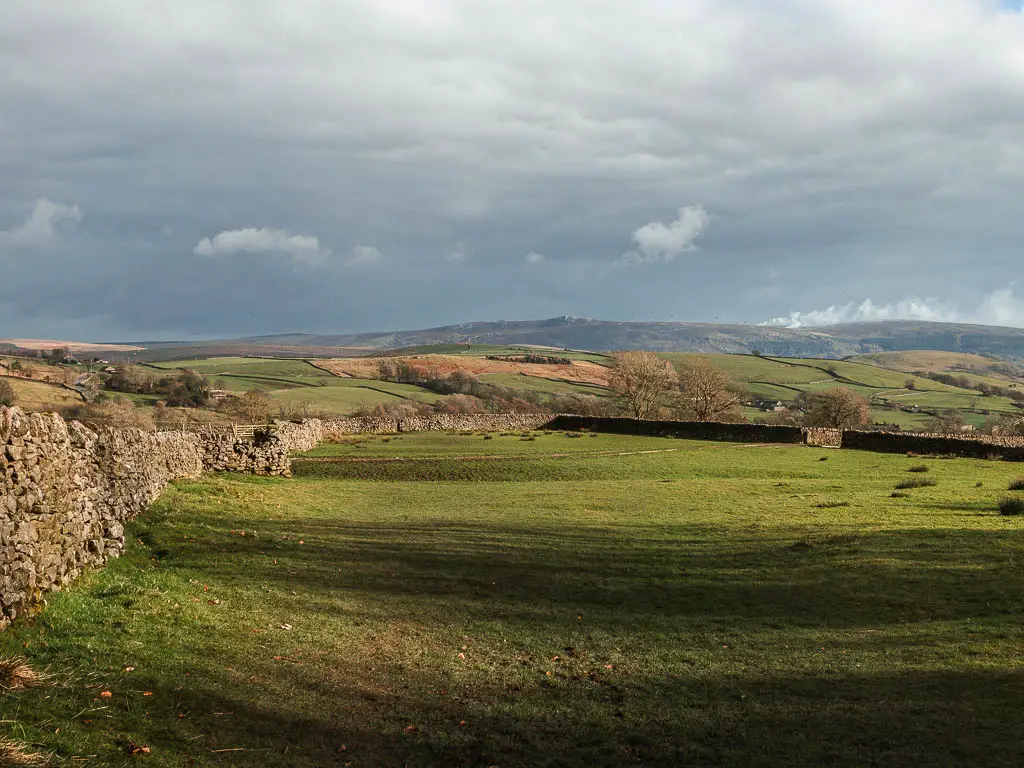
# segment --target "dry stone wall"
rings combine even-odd
[[[998,458],[1014,461],[1024,461],[1024,438],[1016,436],[958,435],[915,433],[895,433],[845,430],[842,437],[842,447],[846,448],[888,453],[908,453],[950,455],[980,458]]]
[[[671,437],[683,439],[753,443],[776,443],[799,444],[805,441],[800,427],[734,423],[666,421],[644,420],[628,418],[603,418],[561,415],[554,418],[546,425],[547,429],[576,431],[580,430],[619,434]]]
[[[542,428],[552,421],[552,416],[548,414],[529,414],[507,413],[505,414],[483,414],[461,415],[438,414],[425,417],[414,417],[403,419],[398,422],[398,432],[460,431],[505,431],[516,432],[529,431]]]
[[[228,435],[214,434],[200,434],[204,455],[204,468],[208,471],[222,471],[248,473],[266,476],[291,476],[289,455],[291,450],[287,443],[274,435],[265,441],[253,440],[240,440]]]
[[[843,430],[839,429],[825,428],[818,428],[803,428],[804,443],[809,446],[839,448],[843,446]]]
[[[34,609],[48,592],[70,583],[86,566],[100,566],[124,549],[124,525],[147,508],[171,480],[199,477],[206,470],[228,470],[270,475],[289,474],[287,448],[275,438],[260,445],[218,436],[183,432],[149,433],[133,429],[102,428],[94,431],[76,422],[66,422],[55,414],[26,414],[16,408],[0,407],[0,629],[20,614]]]

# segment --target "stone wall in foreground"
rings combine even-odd
[[[260,444],[217,435],[180,432],[149,433],[134,429],[114,428],[89,429],[77,422],[66,422],[55,414],[27,414],[16,408],[0,407],[0,629],[20,614],[34,609],[48,592],[70,583],[86,566],[100,566],[124,549],[124,525],[145,510],[172,480],[198,477],[206,470],[228,470],[275,476],[289,474],[288,449],[276,438]]]

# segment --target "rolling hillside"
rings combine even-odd
[[[845,358],[856,355],[913,350],[931,350],[1024,359],[1024,329],[961,324],[900,321],[849,324],[795,329],[764,326],[674,322],[624,322],[563,317],[543,320],[472,322],[426,329],[347,334],[290,334],[189,342],[135,342],[146,349],[131,354],[139,361],[155,361],[219,355],[262,355],[278,357],[348,357],[434,345],[492,345],[500,347],[532,345],[562,349],[587,350],[599,353],[623,349],[643,349],[661,352],[749,353],[756,350],[768,355],[787,357]]]

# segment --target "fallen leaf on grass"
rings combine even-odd
[[[283,623],[285,624],[280,625],[280,629],[285,630],[292,630],[293,626],[287,623]]]
[[[127,750],[131,755],[140,754],[149,754],[151,751],[150,747],[146,745],[137,745],[131,742],[127,745]]]
[[[100,696],[102,698],[110,698],[112,697],[112,693],[111,691],[103,690],[105,691],[101,691]]]

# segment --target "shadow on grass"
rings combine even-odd
[[[355,680],[323,680],[322,671],[301,667],[281,667],[273,686],[288,693],[275,702],[253,707],[251,698],[229,696],[198,685],[185,690],[157,687],[148,718],[154,765],[358,766],[661,766],[969,766],[1016,767],[1024,762],[1024,743],[1016,737],[1015,719],[1024,691],[1024,673],[987,670],[880,675],[850,673],[768,677],[738,675],[728,678],[677,677],[559,674],[527,686],[482,685],[469,690],[452,685],[446,695],[418,684],[414,677],[373,688]]]
[[[190,513],[184,525],[196,535],[185,539],[174,518],[155,515],[133,528],[141,545],[99,577],[83,620],[21,628],[40,659],[59,668],[73,660],[116,692],[106,703],[79,684],[34,700],[41,731],[69,758],[78,735],[100,756],[97,765],[135,765],[124,746],[147,742],[152,765],[359,766],[865,766],[1018,766],[1024,761],[1024,743],[1016,735],[1024,706],[1024,670],[965,661],[971,634],[942,627],[941,620],[986,622],[1006,633],[984,637],[985,643],[1021,647],[1019,616],[1024,574],[1010,557],[1024,543],[1021,532],[914,530],[807,537],[804,529],[773,535],[697,526],[607,529],[465,524],[424,525],[260,520],[258,536],[228,535],[223,517]],[[207,612],[187,634],[184,615],[153,608],[191,595],[174,590],[191,579],[259,599],[264,584],[308,625],[301,631],[252,634],[243,612],[226,625]],[[117,614],[112,602],[127,598],[143,601],[158,624],[155,643],[146,645],[130,624],[133,604]],[[429,644],[479,630],[484,640],[463,666]],[[315,623],[361,625],[339,644]],[[136,583],[157,552],[160,564],[149,571],[168,594]],[[130,678],[118,672],[127,659],[139,666]],[[943,668],[942,654],[954,654],[956,669]],[[188,648],[166,647],[196,637]]]
[[[400,601],[414,615],[448,610],[467,620],[544,624],[585,613],[611,630],[637,626],[678,632],[681,626],[739,618],[754,628],[768,622],[842,629],[921,621],[973,619],[1019,614],[1024,577],[1011,552],[1024,550],[1024,532],[917,530],[809,536],[796,530],[786,535],[731,534],[726,542],[716,530],[692,525],[653,532],[637,526],[613,531],[461,524],[407,525],[261,521],[259,537],[233,537],[226,542],[155,541],[165,567],[186,569],[207,581],[243,585],[255,582],[298,592],[297,601],[312,600],[322,607],[339,595]],[[223,527],[223,520],[194,518],[199,527]]]

